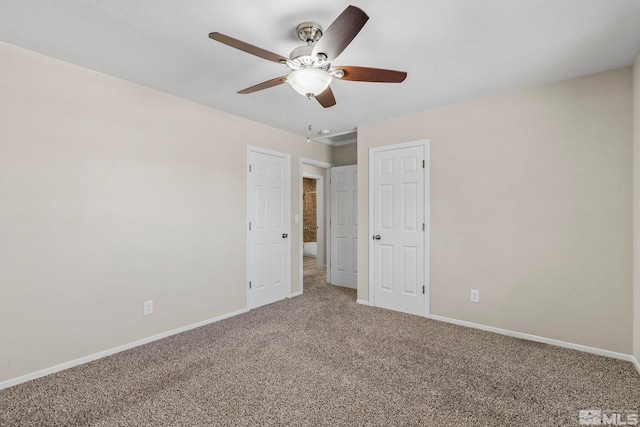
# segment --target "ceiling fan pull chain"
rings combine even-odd
[[[311,102],[310,102],[306,105],[308,106],[307,111],[308,109],[308,120],[307,137],[307,143],[310,143],[310,136],[312,128],[312,120],[311,113],[312,115],[311,108]],[[311,97],[309,97],[309,101],[311,101]]]

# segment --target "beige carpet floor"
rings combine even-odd
[[[578,426],[579,409],[640,410],[640,377],[630,363],[355,304],[355,291],[325,284],[323,270],[312,267],[309,259],[303,296],[279,302],[224,321],[177,335],[78,367],[0,391],[0,426],[261,426],[265,425],[304,426]]]

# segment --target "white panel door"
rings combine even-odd
[[[373,237],[373,301],[376,306],[418,315],[425,315],[425,243],[425,145],[419,145],[401,148],[389,149],[374,149],[372,165],[373,187]]]
[[[290,199],[290,180],[289,157],[284,154],[262,152],[251,148],[247,152],[248,168],[247,184],[248,246],[247,268],[249,284],[248,305],[250,309],[287,298],[290,288],[290,274],[289,261],[290,247],[288,235],[289,231]]]
[[[357,288],[357,165],[336,167],[331,169],[331,252],[331,284],[354,288]]]

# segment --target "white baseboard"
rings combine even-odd
[[[357,284],[348,285],[342,284],[332,283],[327,280],[327,285],[344,288],[357,290]]]
[[[538,336],[479,324],[435,315],[430,315],[428,318],[435,320],[458,325],[486,331],[522,339],[548,344],[561,347],[585,352],[622,360],[630,362],[634,362],[635,358],[631,355],[591,347]],[[635,360],[636,367],[640,374],[640,367]]]
[[[130,349],[161,339],[213,323],[248,312],[249,310],[245,308],[239,310],[179,328],[145,338],[120,346],[103,351],[67,362],[48,368],[31,373],[12,379],[0,382],[0,390],[64,370],[106,357]]]
[[[640,363],[636,357],[632,356],[632,362],[636,368],[639,374],[640,374]]]
[[[292,298],[297,297],[303,295],[303,291],[302,290],[294,293],[291,293],[288,298]]]
[[[158,340],[245,313],[249,311],[245,308],[186,326],[138,340],[131,343],[120,346],[67,362],[12,379],[0,382],[0,390],[8,388],[16,385],[96,360]],[[640,363],[634,356],[567,342],[537,336],[469,322],[430,314],[430,319],[514,337],[557,346],[632,362],[640,375]],[[369,301],[357,299],[356,303],[369,306]],[[290,294],[290,298],[302,295],[302,291]]]

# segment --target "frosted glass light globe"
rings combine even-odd
[[[327,72],[319,69],[311,68],[304,68],[292,72],[287,78],[287,82],[300,94],[304,96],[311,94],[315,96],[323,92],[329,85],[333,77]]]

